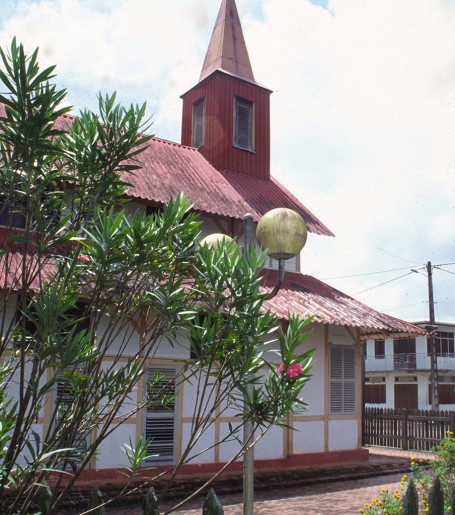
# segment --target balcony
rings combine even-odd
[[[426,353],[401,353],[399,354],[389,354],[382,356],[367,356],[365,359],[365,372],[390,372],[395,371],[399,372],[426,371],[431,371],[430,356]],[[437,356],[437,365],[438,371],[455,371],[455,354],[444,354]]]

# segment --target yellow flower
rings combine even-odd
[[[363,509],[359,509],[358,512],[362,514],[364,513],[364,510]]]
[[[386,492],[388,491],[387,488],[381,487],[381,492],[385,493]]]
[[[452,435],[455,433],[449,430],[446,432],[448,435]]]
[[[413,461],[411,461],[411,465],[414,465],[416,463]]]
[[[415,456],[412,455],[410,458],[412,462],[413,461],[415,460]]]

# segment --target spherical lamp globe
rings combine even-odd
[[[261,248],[267,251],[268,255],[273,259],[289,259],[295,256],[301,251],[305,244],[307,239],[307,228],[305,223],[301,216],[296,212],[290,209],[284,208],[277,208],[266,213],[259,221],[256,232],[256,237]]]
[[[221,244],[224,241],[228,243],[235,241],[230,237],[225,234],[219,233],[214,233],[205,237],[199,242],[199,246],[205,246],[209,248],[218,248]]]

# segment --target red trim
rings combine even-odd
[[[310,467],[317,465],[333,465],[343,463],[363,461],[368,461],[370,452],[366,449],[354,449],[352,450],[346,450],[316,453],[311,453],[291,455],[287,458],[259,460],[255,460],[255,471],[261,471],[274,469],[281,470]],[[123,468],[107,468],[105,469],[93,469],[83,471],[77,483],[96,483],[108,481],[124,481],[125,477]],[[224,464],[222,463],[208,463],[204,464],[188,464],[181,466],[177,477],[200,476],[208,476],[212,475],[220,470]],[[168,466],[158,466],[149,470],[141,471],[141,477],[154,477],[162,473],[173,470]],[[242,473],[243,463],[240,461],[232,464],[227,468],[226,473]]]

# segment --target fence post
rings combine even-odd
[[[409,445],[408,444],[408,415],[406,410],[403,410],[402,417],[402,433],[401,438],[402,436],[402,449],[404,450],[408,450]]]
[[[450,421],[449,423],[450,427],[450,431],[454,433],[455,435],[455,411],[451,411],[450,414]]]

